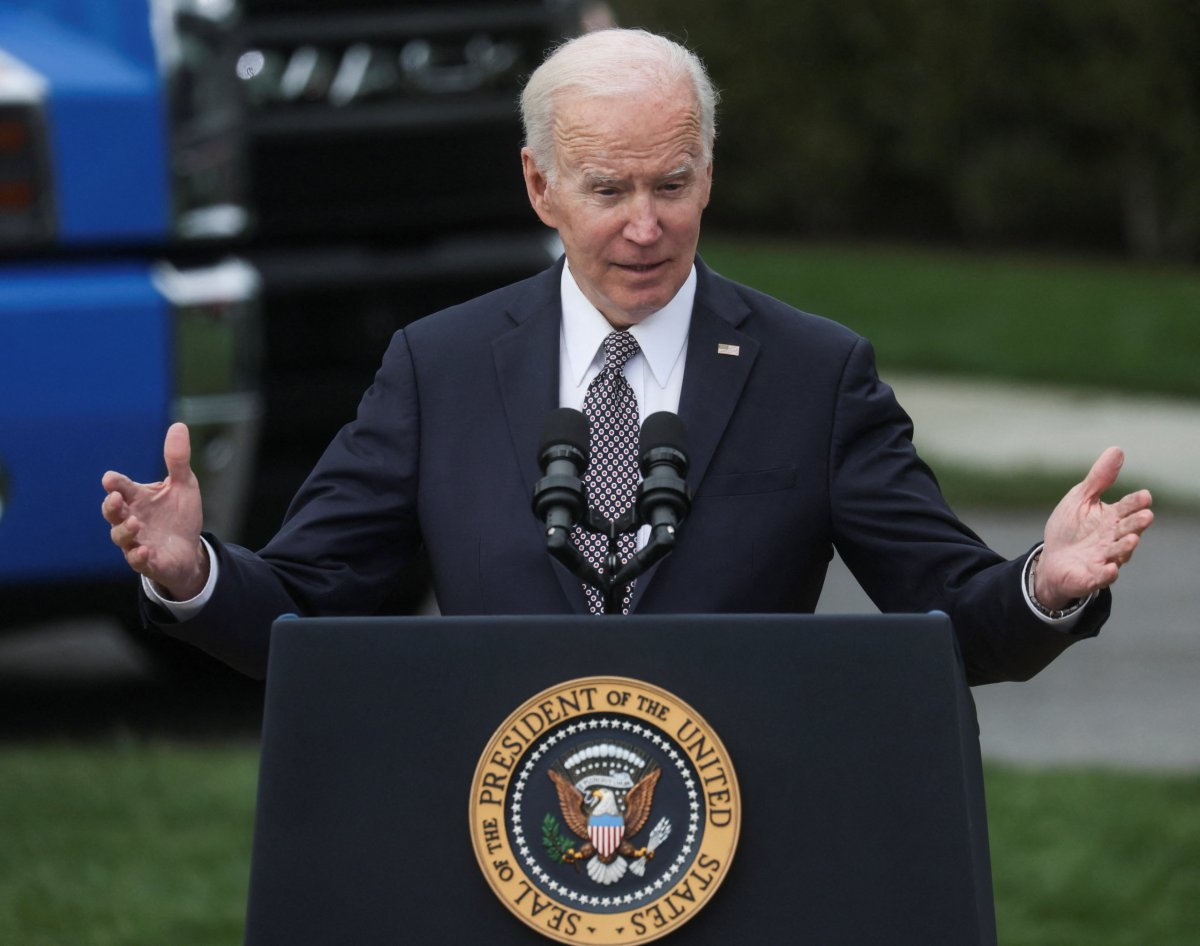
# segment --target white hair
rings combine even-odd
[[[526,143],[539,170],[550,180],[555,179],[554,140],[553,129],[555,105],[567,95],[589,98],[623,98],[687,83],[695,94],[705,164],[711,160],[716,133],[715,109],[719,96],[701,60],[687,48],[667,38],[644,30],[613,28],[586,33],[559,46],[532,74],[522,93],[520,103]]]

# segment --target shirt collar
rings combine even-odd
[[[638,343],[646,363],[659,386],[665,386],[687,340],[697,281],[694,263],[685,282],[666,306],[648,316],[629,330]],[[563,367],[576,386],[581,385],[584,377],[595,359],[599,357],[604,338],[613,331],[613,327],[586,297],[572,276],[569,265],[563,265],[561,284],[562,312],[562,335],[567,362]]]

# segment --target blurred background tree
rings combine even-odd
[[[723,228],[818,237],[891,238],[963,242],[975,245],[1053,247],[1158,259],[1195,260],[1200,253],[1200,0],[858,0],[851,4],[835,0],[616,0],[619,22],[661,31],[685,41],[702,55],[722,93],[716,187],[709,219]]]

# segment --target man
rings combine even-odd
[[[528,142],[520,155],[529,197],[537,216],[561,235],[566,261],[538,276],[416,322],[396,334],[355,421],[342,430],[299,492],[279,534],[258,554],[201,535],[201,499],[190,467],[187,428],[172,426],[164,444],[168,480],[143,486],[115,472],[105,474],[103,513],[130,566],[142,575],[149,620],[254,675],[265,672],[270,623],[278,614],[369,614],[423,546],[428,554],[439,604],[445,614],[588,612],[596,608],[579,581],[546,554],[544,530],[529,509],[542,421],[556,406],[624,411],[619,422],[602,413],[593,419],[593,468],[612,452],[611,432],[659,410],[677,410],[689,433],[694,501],[673,553],[636,582],[627,607],[637,613],[813,611],[835,546],[881,611],[946,611],[954,621],[971,682],[1029,677],[1075,640],[1095,634],[1108,614],[1109,588],[1153,518],[1145,490],[1107,506],[1098,498],[1115,480],[1123,457],[1110,448],[1052,513],[1039,550],[1004,562],[953,516],[911,444],[909,420],[876,375],[870,344],[841,326],[806,314],[714,274],[696,256],[701,217],[712,187],[715,94],[699,61],[676,43],[641,31],[607,30],[566,43],[534,73],[521,100]],[[590,488],[602,494],[620,477],[603,467]]]

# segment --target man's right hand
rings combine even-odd
[[[168,429],[164,445],[164,458],[168,475],[165,481],[147,484],[136,483],[123,474],[111,471],[104,474],[102,484],[107,494],[102,505],[102,514],[111,527],[111,540],[123,552],[130,567],[159,585],[173,599],[185,602],[202,591],[209,575],[209,561],[200,537],[203,520],[201,496],[198,482],[190,466],[190,437],[186,425],[177,422]]]

